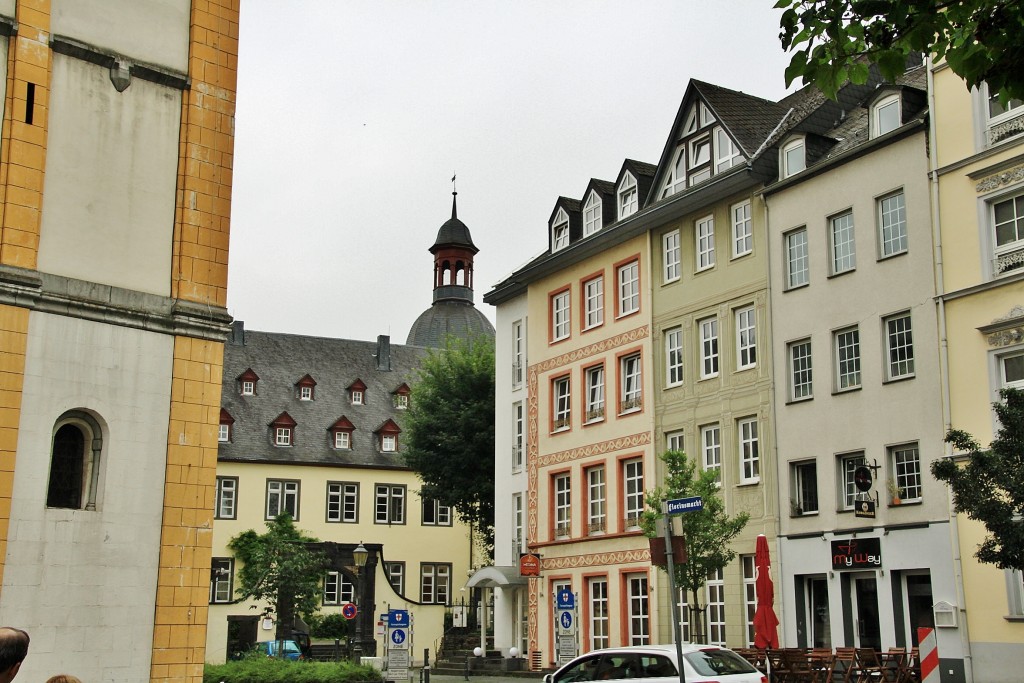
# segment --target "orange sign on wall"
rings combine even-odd
[[[541,572],[541,559],[539,555],[534,553],[520,553],[519,566],[520,576],[525,577],[539,577]]]

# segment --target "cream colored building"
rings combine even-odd
[[[1018,100],[1002,106],[984,87],[971,91],[943,64],[931,68],[932,151],[930,173],[935,193],[934,228],[940,240],[936,264],[948,381],[945,391],[948,403],[947,425],[970,432],[983,444],[988,444],[997,429],[991,403],[997,400],[1000,388],[1024,386],[1024,175],[1024,107]],[[969,679],[991,683],[1018,681],[1024,662],[1024,585],[1020,572],[979,564],[973,555],[985,532],[980,525],[961,516],[956,518],[955,556],[963,575],[963,595],[956,601],[958,621],[966,626]]]

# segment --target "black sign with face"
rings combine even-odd
[[[877,569],[882,567],[882,558],[879,538],[854,538],[831,541],[832,566],[834,570],[859,569]]]

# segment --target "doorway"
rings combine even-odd
[[[238,615],[228,615],[227,620],[227,647],[226,651],[228,660],[236,660],[255,647],[257,635],[258,616]]]
[[[934,628],[934,615],[932,610],[933,600],[930,575],[926,573],[922,574],[909,574],[905,575],[908,613],[909,619],[909,635],[912,646],[919,646],[918,637],[918,628],[923,627]]]
[[[832,649],[830,614],[828,596],[828,583],[825,577],[820,577],[809,577],[806,582],[806,603],[808,611],[809,637],[810,647]]]
[[[861,575],[854,575],[852,579],[853,599],[852,604],[854,612],[853,617],[855,625],[855,647],[881,649],[877,583],[874,573]]]

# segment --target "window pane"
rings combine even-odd
[[[791,288],[806,284],[809,280],[809,266],[807,236],[806,228],[787,234],[786,239],[787,265],[787,286]]]
[[[903,192],[879,200],[879,216],[881,235],[881,248],[882,256],[889,256],[907,251],[906,216]]]
[[[853,217],[851,212],[830,219],[832,247],[832,257],[833,275],[855,269],[855,251]]]

